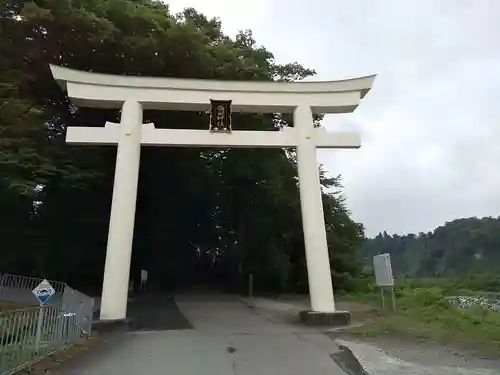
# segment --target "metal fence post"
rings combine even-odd
[[[43,305],[40,304],[39,308],[37,324],[36,331],[35,347],[37,354],[40,350],[40,347],[42,339],[42,330],[44,314],[44,310]]]

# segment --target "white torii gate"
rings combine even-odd
[[[100,317],[102,321],[125,320],[138,182],[141,146],[291,148],[296,148],[301,206],[312,315],[328,316],[340,313],[335,310],[321,194],[321,189],[316,152],[316,148],[360,148],[360,134],[349,132],[328,132],[323,128],[314,128],[312,113],[346,113],[354,111],[361,100],[371,88],[376,75],[340,81],[318,82],[285,82],[225,81],[109,75],[79,71],[51,65],[52,76],[63,87],[74,104],[80,106],[106,108],[122,108],[120,124],[106,122],[105,127],[68,127],[66,139],[67,143],[118,145],[105,266]],[[190,129],[156,129],[153,123],[143,124],[143,109],[204,111],[208,109],[210,99],[219,100],[232,100],[232,112],[280,113],[293,112],[294,128],[286,127],[280,131],[234,131],[228,134]]]

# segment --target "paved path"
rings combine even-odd
[[[336,343],[323,334],[307,328],[283,322],[275,322],[249,308],[236,297],[215,294],[211,295],[177,295],[175,301],[185,320],[189,322],[178,329],[167,324],[170,319],[180,319],[174,305],[167,298],[146,300],[144,311],[136,306],[137,328],[142,330],[123,333],[116,342],[98,356],[86,359],[85,363],[81,362],[72,369],[67,368],[63,375],[135,375],[141,373],[152,375],[196,375],[200,374],[213,375],[298,375],[306,374],[325,375],[345,375],[344,371],[339,368],[332,359],[332,353],[339,351]],[[170,330],[162,331],[156,330],[161,328]],[[147,331],[148,327],[155,330]],[[151,316],[151,323],[147,323]]]

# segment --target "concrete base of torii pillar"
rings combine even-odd
[[[300,321],[306,324],[314,326],[318,326],[339,327],[347,326],[351,324],[351,314],[347,311],[343,311],[335,310],[337,311],[326,313],[327,312],[304,311],[299,314]]]

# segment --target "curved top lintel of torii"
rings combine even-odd
[[[298,106],[310,106],[315,113],[341,113],[352,112],[371,88],[376,75],[336,81],[306,82],[233,81],[134,76],[126,75],[114,75],[81,71],[50,64],[52,75],[62,88],[66,90],[69,97],[75,105],[89,107],[120,108],[127,99],[140,102],[144,109],[201,111],[208,110],[210,99],[219,100],[232,100],[232,112],[283,113],[291,112]]]

